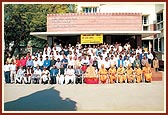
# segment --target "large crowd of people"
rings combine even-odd
[[[159,67],[159,63],[157,57],[153,55],[150,51],[146,52],[140,47],[138,45],[137,49],[132,48],[128,41],[123,47],[119,42],[111,45],[107,44],[85,45],[81,45],[78,41],[74,47],[70,44],[64,46],[58,45],[55,42],[51,48],[47,43],[43,51],[32,52],[32,56],[29,51],[26,56],[22,56],[19,60],[19,57],[11,58],[13,57],[8,56],[4,65],[4,83],[17,83],[22,84],[20,83],[31,84],[31,83],[38,84],[76,84],[81,83],[79,84],[85,83],[89,84],[96,83],[101,83],[103,84],[108,83],[112,84],[113,83],[129,83],[152,82],[152,76],[151,65],[157,72]]]

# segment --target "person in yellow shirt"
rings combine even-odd
[[[145,80],[145,82],[151,83],[152,79],[152,73],[150,65],[147,63],[146,62],[144,69],[143,67],[143,72]]]
[[[99,69],[98,74],[100,79],[100,83],[104,83],[103,84],[107,83],[108,78],[107,75],[107,71],[104,67],[104,64],[102,64],[101,67],[101,69]]]
[[[123,83],[124,81],[124,84],[126,79],[125,72],[125,71],[121,63],[120,66],[117,70],[118,79],[118,83]]]
[[[127,83],[133,83],[134,81],[134,79],[133,70],[131,66],[133,65],[129,64],[128,65],[128,66],[126,70],[126,73]]]
[[[142,71],[139,65],[139,64],[136,65],[137,69],[136,67],[134,70],[136,81],[136,83],[138,83],[142,82]]]
[[[108,71],[110,83],[113,84],[115,81],[116,83],[117,78],[116,73],[117,73],[116,69],[112,63],[111,66],[109,70]]]

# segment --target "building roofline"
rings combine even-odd
[[[161,31],[76,31],[72,32],[31,32],[30,35],[36,36],[36,37],[47,40],[47,36],[71,36],[75,35],[88,34],[96,34],[111,35],[142,35],[142,37],[146,37],[156,34],[161,33]]]

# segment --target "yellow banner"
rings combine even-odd
[[[99,44],[103,43],[103,34],[81,34],[81,44]]]

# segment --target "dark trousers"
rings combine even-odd
[[[50,83],[52,84],[56,84],[56,76],[50,76],[51,80]]]
[[[82,84],[82,77],[76,77],[75,82],[77,85],[78,83]]]
[[[6,71],[5,73],[4,71],[5,77],[5,81],[6,83],[10,83],[11,82],[10,77],[10,71]]]

